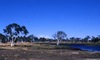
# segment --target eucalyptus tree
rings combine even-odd
[[[25,37],[28,33],[29,33],[25,26],[22,26],[20,29],[22,33],[22,35],[23,33]]]
[[[6,36],[1,33],[0,34],[0,42],[4,43],[7,42]]]
[[[83,40],[85,41],[83,42],[88,42],[91,37],[90,36],[86,36]]]
[[[27,38],[27,42],[33,42],[35,37],[34,35],[30,35],[28,36],[27,36],[26,40]]]
[[[42,42],[46,42],[47,39],[45,37],[41,37],[38,39]]]
[[[27,35],[28,33],[28,32],[25,26],[23,27],[22,25],[22,27],[19,25],[15,23],[11,23],[13,24],[10,24],[7,26],[6,27],[4,30],[4,32],[6,35],[7,36],[12,40],[10,40],[11,42],[11,46],[14,46],[14,41],[15,41],[17,37],[23,34]]]
[[[57,45],[59,45],[61,40],[66,39],[67,35],[65,32],[61,31],[57,31],[53,36],[54,39],[57,39]]]
[[[100,36],[99,35],[96,37],[92,36],[92,37],[91,41],[95,43],[100,43]]]
[[[20,28],[20,32],[21,31],[19,35],[21,36],[19,37],[22,37],[21,41],[25,41],[26,39],[26,35],[29,33],[25,26],[23,26]]]
[[[75,37],[71,37],[70,39],[69,37],[70,42],[73,42],[71,43],[75,42]]]

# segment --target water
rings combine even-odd
[[[100,52],[100,46],[91,46],[83,44],[71,44],[66,46],[70,46],[74,48],[80,48],[78,49],[89,51]]]

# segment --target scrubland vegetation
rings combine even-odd
[[[9,24],[4,30],[3,28],[4,32],[5,33],[0,33],[0,60],[90,60],[88,59],[92,60],[93,59],[100,60],[100,52],[90,52],[81,50],[81,49],[69,47],[70,46],[60,46],[60,44],[79,44],[94,45],[100,45],[100,38],[99,34],[97,37],[91,36],[93,37],[87,36],[84,38],[78,38],[74,37],[68,38],[66,33],[62,31],[58,31],[54,34],[53,35],[53,39],[51,38],[47,38],[43,37],[39,38],[33,35],[34,34],[28,35],[29,32],[25,26],[21,26],[15,23],[12,24]]]
[[[44,44],[30,43],[26,43],[22,42],[24,43],[16,43],[16,46],[12,47],[11,48],[10,43],[4,44],[5,45],[1,44],[0,47],[0,60],[86,60],[90,59],[90,60],[94,59],[99,60],[100,58],[100,52],[93,52],[83,51],[79,49],[75,49],[67,46],[68,47],[58,46],[52,46]]]

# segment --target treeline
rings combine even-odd
[[[33,35],[34,34],[29,35],[29,32],[25,26],[21,26],[15,23],[11,23],[13,24],[9,24],[9,25],[4,28],[6,29],[3,29],[4,33],[2,33],[4,34],[0,33],[0,42],[3,43],[11,42],[12,44],[12,45],[17,42],[58,42],[57,44],[59,44],[59,42],[65,42],[76,43],[86,43],[91,42],[96,43],[100,42],[100,35],[96,36],[98,37],[91,36],[93,37],[87,36],[84,38],[78,38],[74,37],[68,38],[66,33],[62,31],[58,31],[54,34],[53,35],[53,39],[49,38],[47,38],[43,37],[39,38]]]

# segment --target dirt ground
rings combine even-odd
[[[23,49],[25,50],[21,49],[1,49],[0,52],[0,60],[100,60],[100,53],[98,52],[92,52],[80,51],[66,50],[31,50],[27,49],[29,50],[25,49],[27,50]]]
[[[68,49],[69,48],[65,49],[52,49],[52,47],[45,45],[47,46],[43,46],[34,44],[34,46],[32,43],[32,47],[27,47],[26,45],[28,44],[23,45],[25,46],[24,48],[21,44],[22,47],[11,47],[8,45],[2,45],[4,44],[0,45],[0,60],[100,60],[100,52],[91,52],[78,50]]]

